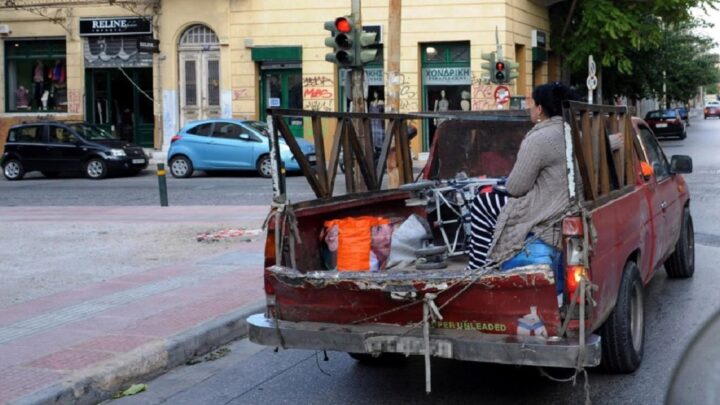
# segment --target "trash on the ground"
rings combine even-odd
[[[253,237],[263,234],[261,229],[229,228],[228,228],[214,231],[203,232],[197,235],[197,242],[217,242],[225,240],[230,240],[235,238],[244,237],[248,242]]]
[[[134,384],[131,386],[123,391],[119,391],[113,395],[113,398],[116,399],[124,397],[129,396],[135,395],[146,390],[149,386],[146,384]]]
[[[222,347],[218,349],[203,356],[198,356],[187,361],[185,365],[194,365],[203,362],[212,361],[217,360],[226,356],[231,353],[231,349],[227,347]]]

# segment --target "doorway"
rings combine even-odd
[[[85,75],[87,96],[86,103],[86,120],[115,133],[119,137],[128,141],[144,147],[153,147],[154,119],[154,104],[150,98],[153,93],[151,68],[104,68],[100,69],[86,69]]]
[[[218,37],[213,30],[203,25],[194,25],[187,29],[180,38],[179,49],[180,106],[180,127],[190,121],[211,118],[219,118],[221,114],[220,91],[220,54]]]
[[[266,108],[303,109],[303,97],[302,74],[301,69],[279,69],[277,70],[263,70],[261,77],[261,120],[265,121],[267,116]],[[292,133],[296,137],[303,137],[303,117],[287,117],[287,123]]]

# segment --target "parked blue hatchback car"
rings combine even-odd
[[[172,138],[168,156],[168,163],[171,174],[178,178],[186,178],[191,176],[195,170],[255,170],[263,177],[272,177],[272,170],[269,151],[269,130],[267,124],[261,121],[226,119],[210,119],[191,122],[181,129],[177,135]],[[280,155],[287,171],[300,171],[299,164],[282,138],[280,142]],[[312,165],[316,162],[314,145],[303,139],[296,138],[297,143]]]

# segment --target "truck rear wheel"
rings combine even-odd
[[[349,356],[360,363],[360,364],[374,366],[384,366],[391,365],[400,364],[408,358],[402,354],[398,353],[381,353],[377,356],[367,353],[348,353]]]
[[[671,278],[688,278],[693,276],[694,272],[694,230],[692,218],[689,211],[689,208],[685,208],[684,211],[680,236],[676,244],[674,252],[669,257],[664,264],[667,275]]]
[[[629,373],[634,371],[641,365],[644,349],[644,290],[637,265],[633,262],[628,262],[625,266],[615,307],[601,329],[602,347],[602,365],[605,370],[614,373]]]

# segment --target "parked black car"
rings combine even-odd
[[[142,148],[116,137],[109,132],[95,125],[82,122],[36,122],[12,126],[9,130],[5,147],[0,163],[5,177],[9,180],[19,180],[29,171],[40,171],[47,177],[56,177],[62,172],[82,172],[91,179],[101,179],[113,172],[122,172],[137,174],[147,167],[149,160]]]

